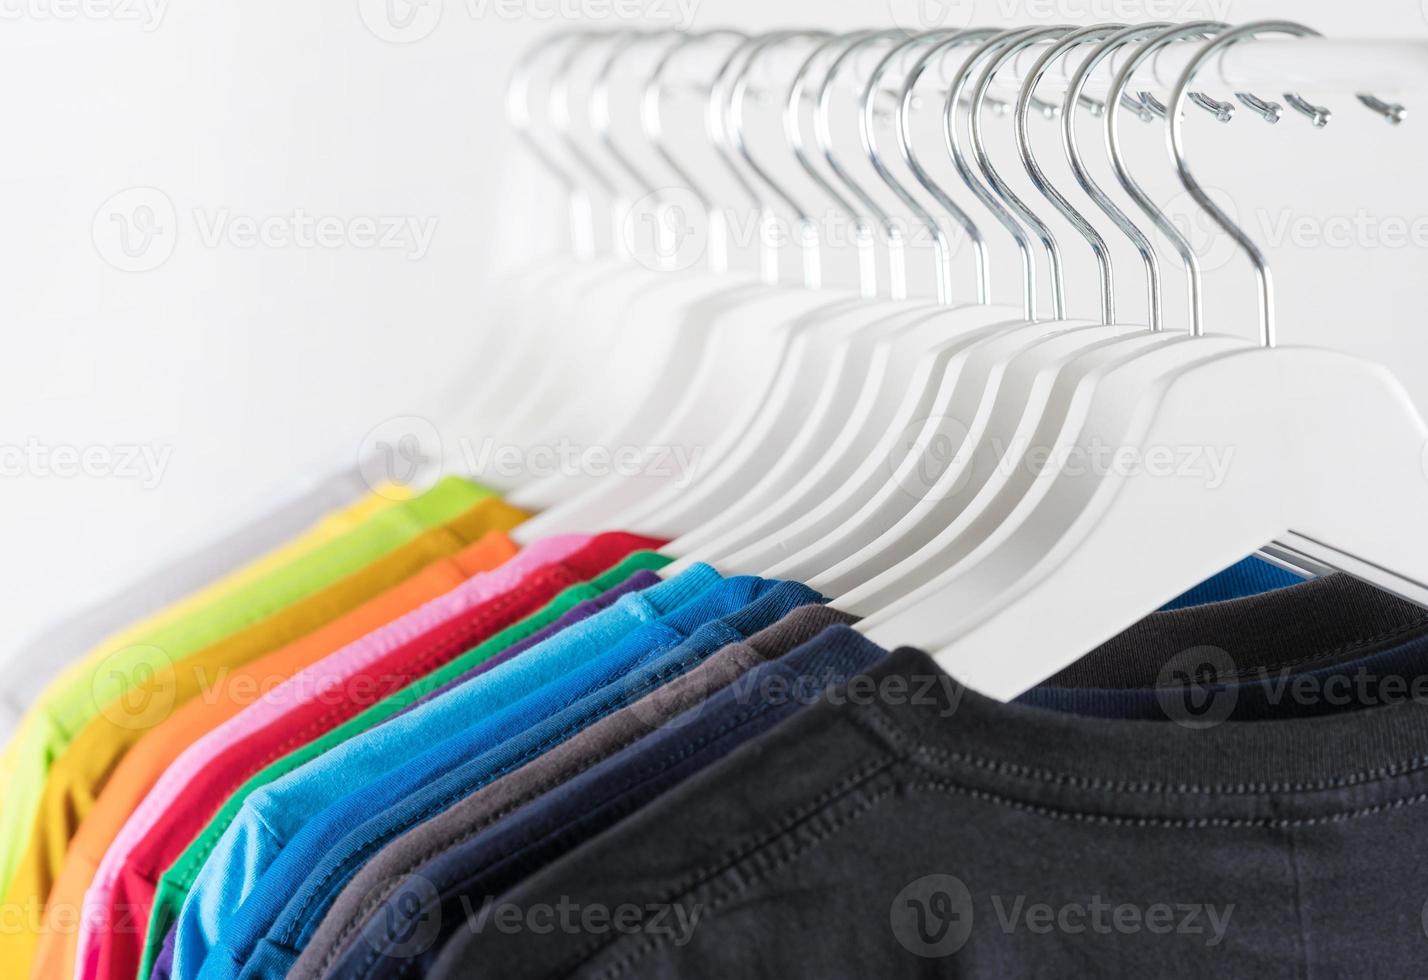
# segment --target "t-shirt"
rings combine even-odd
[[[664,626],[677,635],[666,642],[644,627],[605,654],[420,757],[411,765],[356,793],[305,830],[315,842],[329,841],[318,860],[301,858],[290,865],[303,876],[299,887],[280,892],[281,910],[251,953],[236,943],[228,949],[241,951],[241,978],[284,978],[339,890],[374,850],[502,775],[515,770],[566,739],[698,665],[727,643],[740,641],[799,606],[823,599],[802,584],[734,577],[690,605],[649,626]],[[717,604],[726,594],[728,612],[718,618]],[[350,827],[345,837],[333,831]],[[347,811],[338,824],[338,808]]]
[[[293,967],[292,976],[323,976],[353,942],[357,931],[389,904],[402,881],[414,873],[431,880],[425,866],[479,836],[533,802],[651,733],[670,726],[671,720],[702,703],[760,664],[773,660],[814,638],[828,626],[854,623],[855,617],[824,605],[804,605],[742,642],[726,645],[704,663],[600,721],[408,831],[377,852],[344,888]]]
[[[1019,703],[1102,718],[1171,721],[1191,727],[1218,724],[1227,720],[1258,721],[1329,714],[1428,696],[1428,611],[1346,575],[1334,574],[1257,598],[1224,602],[1185,613],[1155,615],[1059,674],[1050,685],[1025,693]],[[1100,686],[1066,687],[1068,681]]]
[[[26,709],[40,697],[48,684],[91,649],[132,631],[138,635],[221,595],[223,590],[234,587],[266,562],[291,560],[285,551],[295,543],[311,548],[305,532],[315,534],[320,542],[351,528],[353,523],[411,494],[391,494],[397,487],[381,488],[376,494],[356,469],[302,490],[245,525],[166,563],[87,607],[74,610],[16,650],[0,673],[6,679],[0,690],[0,738],[9,740]]]
[[[489,916],[457,930],[428,976],[433,978],[831,976],[907,977],[946,976],[1411,976],[1422,970],[1424,869],[1428,864],[1428,704],[1411,702],[1317,718],[1223,724],[1194,730],[1161,722],[1109,721],[991,701],[955,683],[924,653],[903,649],[503,894]]]
[[[540,607],[562,588],[600,572],[635,548],[647,546],[652,540],[620,534],[593,538],[577,535],[536,543],[498,569],[472,580],[307,669],[328,679],[352,678],[353,696],[371,698],[366,684],[359,695],[356,674],[366,675],[378,695],[389,693]],[[146,923],[159,872],[187,841],[181,833],[175,840],[162,833],[150,833],[135,845],[133,860],[126,862],[123,848],[111,848],[87,895],[78,948],[77,976],[105,978],[132,974],[139,968],[146,929],[109,927],[121,910],[128,910],[136,922]],[[207,814],[201,813],[187,823],[185,833],[195,833]],[[308,687],[301,674],[283,686]],[[319,681],[317,689],[328,693],[332,689]],[[287,728],[280,720],[267,728]],[[91,906],[108,912],[90,913]]]
[[[419,497],[376,510],[354,527],[334,537],[321,534],[283,553],[280,559],[264,560],[257,574],[240,574],[238,585],[221,584],[209,600],[181,615],[161,617],[150,630],[129,631],[70,666],[45,691],[26,714],[0,762],[0,784],[5,786],[4,806],[0,808],[0,889],[6,889],[34,829],[50,763],[60,756],[86,724],[119,699],[134,682],[276,612],[340,579],[427,529],[448,521],[491,493],[464,480],[447,479]],[[55,868],[63,855],[52,855]]]
[[[568,629],[469,684],[400,718],[393,718],[335,746],[277,780],[251,792],[205,862],[180,912],[175,968],[183,976],[196,969],[223,928],[228,927],[262,875],[311,818],[365,780],[388,770],[412,754],[411,745],[425,745],[422,732],[449,732],[453,727],[508,704],[594,655],[614,639],[700,594],[721,579],[713,569],[703,564],[646,591],[625,596],[608,609]]]
[[[706,700],[664,720],[645,736],[485,830],[460,842],[403,878],[341,960],[332,964],[338,976],[366,978],[418,974],[430,968],[442,944],[463,926],[467,909],[478,916],[507,890],[798,711],[826,689],[864,671],[884,655],[882,649],[853,633],[833,633],[805,643],[775,661],[757,666]]]
[[[106,853],[127,825],[192,817],[197,807],[193,802],[175,808],[175,800],[224,749],[252,733],[262,722],[261,698],[263,692],[334,651],[478,573],[498,566],[518,550],[502,529],[513,526],[522,513],[493,498],[480,503],[456,520],[425,534],[397,550],[434,547],[446,553],[474,535],[480,537],[461,550],[426,565],[413,576],[312,633],[234,670],[222,669],[212,684],[147,733],[126,753],[76,833],[46,903],[45,923],[35,955],[40,975],[72,976],[76,930],[65,926],[66,917],[73,918]],[[20,956],[7,936],[0,939],[0,957]],[[27,873],[23,863],[17,881]]]
[[[651,551],[637,551],[587,582],[571,586],[536,613],[507,628],[344,723],[329,730],[300,749],[272,763],[230,796],[220,812],[178,858],[170,862],[160,878],[149,920],[140,975],[145,977],[166,936],[177,933],[174,927],[186,897],[207,856],[246,799],[247,793],[285,774],[337,744],[397,714],[422,693],[440,685],[444,677],[492,663],[544,636],[576,609],[589,604],[611,604],[621,595],[648,588],[660,581],[652,570],[668,564],[670,559]],[[253,764],[270,757],[290,743],[290,739],[272,746]]]

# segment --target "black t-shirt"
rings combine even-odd
[[[571,922],[570,909],[599,911],[592,928],[467,932],[446,946],[435,975],[443,977],[926,977],[1217,976],[1278,977],[1417,976],[1428,959],[1428,706],[1414,702],[1314,718],[1190,727],[1157,721],[1115,721],[996,702],[960,687],[918,651],[903,648],[868,673],[860,696],[836,697],[817,703],[517,886],[502,903],[567,911],[552,921]]]

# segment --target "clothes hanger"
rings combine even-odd
[[[791,459],[801,460],[803,472],[842,430],[877,345],[905,335],[915,314],[938,308],[922,300],[897,300],[858,307],[799,338],[800,347],[790,358],[789,385],[774,392],[730,453],[691,488],[671,488],[656,502],[661,510],[628,518],[634,526],[658,528],[662,533],[705,528],[750,499],[762,502],[795,479]],[[872,72],[863,91],[860,134],[869,159],[891,189],[907,204],[917,220],[931,231],[937,259],[935,266],[938,306],[951,305],[951,243],[937,222],[884,167],[877,149],[875,102],[890,67],[906,52],[954,32],[941,32],[904,40],[887,52]],[[963,211],[953,203],[949,212],[972,239],[980,240],[980,234]],[[978,250],[978,284],[985,282],[985,256]],[[806,220],[787,189],[778,192]],[[779,482],[764,479],[783,464]],[[735,92],[734,115],[739,115],[740,100]],[[775,188],[777,183],[764,171],[764,180]],[[679,554],[679,543],[669,549]]]
[[[533,397],[531,405],[546,416],[545,429],[553,437],[581,448],[645,447],[655,431],[655,421],[674,409],[701,362],[711,332],[704,326],[714,310],[763,293],[766,288],[750,276],[728,272],[726,238],[716,233],[706,240],[707,269],[664,269],[647,275],[647,280],[614,307],[601,330],[592,330],[582,309],[580,331],[565,331],[586,341],[576,357],[567,359],[585,365],[603,362],[600,385],[579,387],[585,398]],[[711,197],[669,151],[659,121],[660,103],[675,56],[716,41],[742,42],[746,36],[729,30],[690,35],[668,32],[652,37],[661,42],[660,57],[646,81],[641,102],[641,126],[651,149],[674,169],[707,216],[705,228],[714,233],[719,226]],[[608,93],[610,75],[629,47],[610,51],[591,91],[592,112],[603,147],[629,177],[633,187],[647,189],[646,200],[664,193],[657,179],[634,162],[634,153],[621,147],[611,132]],[[600,485],[600,474],[559,472],[532,480],[509,498],[528,509],[542,510]],[[682,204],[675,202],[676,211],[639,216],[683,215]],[[565,405],[552,412],[550,405]]]
[[[797,430],[782,446],[773,446],[774,457],[757,462],[737,461],[749,468],[763,467],[755,483],[716,514],[710,513],[665,549],[669,554],[686,555],[669,567],[675,572],[697,558],[721,556],[748,542],[749,527],[777,512],[780,501],[796,500],[800,485],[838,484],[837,468],[864,455],[856,447],[860,434],[883,431],[875,416],[902,395],[917,354],[928,346],[928,322],[942,306],[918,300],[884,300],[881,306],[893,312],[854,332],[848,343],[833,352],[833,366]],[[861,32],[857,35],[829,38],[809,55],[795,76],[785,104],[784,128],[795,157],[811,181],[824,191],[855,229],[854,241],[859,250],[862,294],[870,298],[878,294],[871,228],[873,221],[854,201],[871,200],[854,187],[852,200],[818,171],[804,141],[800,111],[815,64],[854,39],[874,32]],[[984,301],[987,287],[985,253],[979,229],[949,198],[945,200],[949,212],[962,226],[976,253],[978,301]],[[924,213],[922,220],[934,236],[944,235],[934,219]],[[893,120],[905,138],[905,112],[900,108]],[[848,172],[840,169],[833,172],[842,181]],[[833,150],[826,143],[822,148],[825,159]],[[876,139],[869,131],[864,140]]]
[[[1018,321],[1016,309],[986,305],[941,308],[915,322],[899,344],[884,348],[869,363],[867,383],[860,388],[847,422],[816,463],[761,512],[688,554],[733,570],[754,571],[766,568],[803,540],[815,540],[850,514],[887,479],[882,464],[896,449],[897,435],[928,416],[934,379],[945,375],[945,366],[969,340]],[[977,262],[977,299],[989,299],[985,246],[977,228],[927,174],[913,146],[908,125],[919,80],[933,61],[959,45],[972,45],[1000,32],[987,29],[951,33],[935,42],[910,68],[901,90],[894,122],[901,155],[917,180],[966,232]],[[830,70],[820,90],[817,136],[835,174],[886,229],[895,228],[891,218],[837,161],[832,147],[828,117],[836,71]],[[866,110],[861,117],[865,149],[877,150]],[[840,57],[846,63],[849,49],[868,42],[866,36],[848,41]],[[899,38],[901,32],[881,32],[881,41]],[[892,179],[886,168],[877,171],[886,183]],[[972,185],[976,181],[963,165],[963,177]],[[960,164],[960,146],[953,145],[954,155]]]
[[[808,442],[804,429],[824,423],[818,414],[843,408],[833,404],[830,393],[848,372],[850,360],[865,356],[877,339],[896,329],[903,307],[924,308],[926,303],[849,302],[793,338],[787,358],[762,403],[738,438],[730,441],[725,454],[710,460],[705,475],[693,485],[670,485],[616,520],[667,535],[704,526],[747,498],[767,474],[788,456],[791,447]],[[753,46],[730,86],[728,110],[731,138],[750,171],[794,215],[803,262],[805,288],[818,289],[823,278],[818,260],[817,225],[811,211],[750,152],[744,133],[745,98],[750,73],[760,57],[791,41],[820,42],[830,37],[825,31],[799,31],[766,36]]]
[[[1071,328],[1043,337],[1011,356],[1004,365],[995,395],[984,401],[967,421],[964,443],[910,513],[870,547],[843,562],[810,584],[840,598],[840,603],[853,612],[868,612],[887,606],[953,565],[968,543],[963,531],[975,525],[989,507],[1020,485],[1017,464],[1035,447],[1046,446],[1047,424],[1061,417],[1055,407],[1067,404],[1077,390],[1146,351],[1182,342],[1184,335],[1169,335],[1149,324],[1115,322],[1112,271],[1107,244],[1094,227],[1048,180],[1036,161],[1026,123],[1036,87],[1053,62],[1077,46],[1120,32],[1122,25],[1099,25],[1078,30],[1051,28],[1026,34],[989,61],[979,80],[973,100],[984,95],[996,71],[1028,47],[1052,41],[1029,72],[1019,94],[1014,120],[1020,158],[1033,184],[1088,243],[1100,272],[1101,326]],[[1079,89],[1063,99],[1062,128],[1074,130],[1074,109],[1085,100]],[[1214,112],[1224,105],[1203,95],[1197,103]]]
[[[1186,193],[1242,248],[1256,272],[1259,288],[1260,344],[1193,362],[1149,387],[1103,384],[1087,428],[1114,432],[1116,419],[1131,421],[1120,447],[1143,455],[1152,447],[1234,446],[1234,464],[1212,491],[1200,476],[1113,472],[1078,478],[1056,473],[1039,513],[989,550],[979,575],[932,582],[903,605],[858,627],[878,642],[915,642],[933,651],[940,665],[977,689],[1001,699],[1015,696],[1201,579],[1272,539],[1284,541],[1296,551],[1419,603],[1428,603],[1428,559],[1420,545],[1428,531],[1428,489],[1420,464],[1428,427],[1403,388],[1386,368],[1348,355],[1308,347],[1277,347],[1272,282],[1267,262],[1255,243],[1217,207],[1191,173],[1185,158],[1182,113],[1190,84],[1210,58],[1242,39],[1269,33],[1311,37],[1315,32],[1291,22],[1268,20],[1225,31],[1196,51],[1175,86],[1167,115],[1169,150]],[[1393,120],[1387,103],[1361,98],[1365,105]],[[1334,448],[1334,466],[1324,466],[1325,446]]]
[[[1031,463],[1026,448],[1045,449],[1046,459],[1089,459],[1077,442],[1098,386],[1109,376],[1122,375],[1143,387],[1153,385],[1176,357],[1202,358],[1212,356],[1225,346],[1246,346],[1230,338],[1211,338],[1208,343],[1179,349],[1152,341],[1133,358],[1115,357],[1089,374],[1074,371],[1055,378],[1057,389],[1040,419],[1027,418],[1034,431],[1014,453],[1015,465],[1004,465],[1000,479],[925,547],[918,575],[890,576],[872,588],[856,590],[840,598],[840,603],[877,617],[888,603],[894,611],[909,591],[923,588],[927,581],[958,574],[976,574],[976,555],[989,539],[1009,534],[1030,514],[1048,484],[1041,467]],[[1136,184],[1124,160],[1117,129],[1119,112],[1105,115],[1106,143],[1115,170],[1129,193],[1189,260],[1186,264],[1191,297],[1199,296],[1199,267],[1188,242]],[[1217,23],[1202,22],[1153,30],[1149,41],[1136,52],[1107,94],[1108,105],[1125,105],[1125,86],[1138,66],[1165,45],[1189,37],[1201,37],[1225,26]],[[1202,333],[1192,311],[1191,338]],[[1202,101],[1206,108],[1220,105],[1207,97]],[[1118,356],[1124,349],[1108,347],[1107,352]],[[1171,337],[1174,344],[1186,336]]]
[[[1092,321],[1065,321],[1059,249],[1050,229],[1025,207],[1016,208],[1009,189],[994,170],[982,144],[979,119],[987,103],[973,92],[969,111],[975,160],[987,186],[972,178],[962,157],[956,114],[974,69],[1032,31],[1021,29],[996,33],[982,42],[954,74],[946,103],[944,133],[964,180],[1017,242],[1022,258],[1025,309],[1022,321],[1006,321],[974,338],[965,339],[929,381],[924,411],[913,418],[911,426],[892,435],[906,442],[906,448],[891,444],[873,477],[871,497],[861,486],[848,487],[833,497],[830,505],[793,528],[784,540],[797,546],[789,557],[774,561],[762,574],[807,582],[817,589],[819,576],[870,547],[912,509],[930,485],[929,468],[937,472],[962,445],[962,419],[972,418],[978,406],[995,393],[1006,357],[1039,338],[1070,327],[1091,325]],[[1029,224],[1047,253],[1051,270],[1054,320],[1036,319],[1036,269],[1030,237],[1020,221],[1030,215]],[[837,521],[821,521],[824,514],[851,503],[853,507]]]
[[[790,339],[854,299],[831,291],[820,292],[769,282],[768,288],[743,303],[720,312],[710,323],[712,345],[698,372],[671,412],[646,414],[662,422],[652,444],[687,453],[686,462],[700,462],[705,455],[718,459],[748,423],[788,354]],[[690,476],[666,468],[659,473],[605,480],[577,498],[524,524],[518,533],[523,536],[559,533],[569,529],[632,528],[626,515],[662,487]],[[721,157],[758,214],[769,211],[771,207],[741,169],[739,155],[729,135],[726,115],[727,87],[757,39],[749,39],[728,56],[719,70],[708,105],[709,130]],[[766,275],[777,263],[764,262]]]

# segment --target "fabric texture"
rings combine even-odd
[[[211,953],[204,969],[211,976],[225,975],[227,967],[210,971],[209,963],[225,952],[244,978],[284,977],[336,894],[371,853],[401,833],[599,720],[698,664],[721,647],[770,624],[795,607],[823,599],[805,586],[737,576],[724,582],[661,619],[644,626],[599,657],[513,703],[338,802],[312,821],[282,854],[238,914],[225,942]],[[262,941],[249,950],[248,935]]]
[[[401,760],[400,748],[403,736],[420,720],[431,716],[431,708],[452,699],[442,699],[422,711],[376,726],[317,755],[270,784],[252,790],[208,855],[181,910],[175,969],[186,975],[186,963],[201,959],[221,921],[229,919],[273,857],[309,816],[363,778],[362,764],[379,771]],[[621,534],[605,534],[572,556],[509,584],[509,591],[495,601],[494,617],[491,603],[478,603],[454,617],[444,616],[414,640],[417,650],[433,646],[443,654],[436,662],[446,663],[451,657],[537,610],[563,588],[599,573],[632,551],[652,547],[651,539]],[[524,656],[483,677],[498,676],[524,662]],[[632,594],[620,602],[636,602],[641,596]],[[470,597],[457,599],[457,605],[470,605]],[[539,547],[539,542],[521,555]]]
[[[330,974],[352,976],[383,968],[379,962],[387,952],[402,963],[421,956],[423,950],[400,940],[401,925],[427,909],[424,902],[413,903],[408,896],[417,887],[429,895],[439,890],[445,906],[448,886],[445,869],[473,867],[472,851],[506,830],[553,796],[573,788],[567,784],[601,770],[602,763],[656,733],[677,733],[687,739],[695,722],[722,715],[714,705],[703,704],[757,666],[780,657],[812,639],[831,625],[850,625],[856,618],[825,606],[807,604],[743,641],[725,646],[703,664],[601,720],[513,772],[498,779],[392,841],[367,862],[342,891],[293,966],[290,977],[315,978]],[[442,910],[439,931],[426,930],[420,945],[433,952],[461,918]],[[740,704],[753,703],[749,693],[765,689],[764,678],[753,679],[735,695]],[[552,837],[567,847],[567,837]],[[671,762],[682,757],[671,752]]]
[[[299,538],[179,604],[107,640],[64,669],[31,704],[0,757],[0,784],[5,787],[4,806],[0,808],[0,892],[7,890],[31,830],[50,763],[61,754],[76,732],[125,689],[129,680],[149,664],[157,651],[182,655],[243,627],[322,586],[322,580],[304,581],[304,571],[330,574],[332,581],[343,573],[341,561],[352,540],[376,536],[379,544],[392,532],[415,531],[410,522],[426,507],[437,507],[472,490],[467,506],[489,493],[470,484],[452,483],[435,487],[436,496],[395,503],[371,497],[323,522]]]
[[[209,601],[253,574],[252,570],[315,527],[319,534],[330,534],[325,528],[358,513],[363,517],[411,494],[394,486],[372,493],[366,480],[354,469],[298,492],[243,526],[172,560],[83,609],[76,609],[19,648],[0,672],[6,679],[0,690],[0,739],[8,740],[26,710],[63,669],[80,659],[86,652],[112,638],[120,640],[131,630],[141,633]]]
[[[271,720],[261,694],[336,650],[477,574],[495,567],[516,554],[516,546],[503,532],[524,520],[525,513],[493,498],[481,502],[453,521],[424,534],[364,569],[363,574],[385,564],[397,569],[414,563],[421,566],[412,576],[320,628],[245,665],[221,666],[197,695],[146,734],[125,754],[77,831],[46,903],[45,922],[36,954],[37,975],[71,976],[77,932],[63,925],[77,913],[102,859],[118,863],[146,832],[168,840],[184,833],[183,821],[195,819],[199,807],[192,798],[177,806],[178,798],[206,763]],[[0,955],[16,953],[0,938]],[[123,827],[127,840],[117,840]],[[17,881],[26,873],[23,862]]]
[[[615,643],[568,643],[552,657],[544,644],[430,704],[425,721],[418,712],[406,717],[431,748],[395,767],[388,764],[355,787],[349,782],[342,793],[303,827],[281,851],[241,907],[224,924],[219,943],[210,951],[199,976],[222,976],[232,969],[251,969],[262,950],[256,948],[307,879],[331,880],[320,868],[329,850],[347,854],[347,834],[429,784],[434,786],[468,759],[479,765],[485,749],[515,738],[556,712],[617,679],[640,660],[673,647],[700,625],[741,608],[771,586],[762,580],[741,577],[719,581],[663,614],[640,624]],[[554,638],[560,640],[617,609],[618,605]],[[451,714],[438,725],[441,708]],[[582,653],[576,662],[569,659],[572,650]],[[715,574],[708,568],[692,570]]]
[[[421,678],[307,745],[303,750],[269,766],[226,800],[223,810],[176,860],[169,858],[182,840],[164,840],[164,850],[136,862],[136,873],[144,868],[165,868],[158,885],[148,923],[141,973],[145,975],[167,932],[177,918],[192,882],[203,864],[202,859],[215,844],[246,797],[246,793],[321,754],[324,749],[381,722],[450,675],[490,665],[544,636],[582,606],[613,603],[619,595],[646,588],[660,582],[650,569],[664,566],[670,560],[650,551],[636,551],[587,582],[571,586],[536,613],[503,630],[432,673]],[[229,781],[240,777],[291,742],[276,743],[263,756],[251,759],[244,769],[228,772]],[[330,712],[321,719],[323,728],[335,721],[336,712]],[[210,842],[206,850],[201,842],[206,839]]]
[[[1184,593],[1161,608],[1167,611],[1258,595],[1301,583],[1304,578],[1252,555],[1240,561]]]
[[[1423,806],[1428,798],[1428,705],[1413,702],[1313,719],[1222,724],[1193,730],[1160,722],[1107,721],[994,702],[956,684],[918,651],[903,650],[680,785],[503,895],[479,932],[463,928],[442,952],[430,978],[530,977],[941,976],[1405,976],[1420,970]],[[630,910],[540,932],[522,928],[527,910]]]
[[[468,647],[538,608],[562,587],[594,575],[648,540],[623,535],[601,536],[600,540],[578,535],[538,542],[496,571],[466,583],[400,622],[416,634],[394,650],[373,638],[384,635],[389,642],[402,639],[397,623],[335,656],[349,668],[365,660],[364,676],[382,695],[405,685],[435,664],[444,663]],[[155,889],[162,870],[213,812],[219,800],[210,797],[211,805],[188,820],[179,834],[150,833],[125,863],[120,848],[111,848],[85,901],[116,913],[127,908],[138,922],[147,922]],[[145,929],[103,931],[96,956],[94,944],[84,946],[82,932],[78,963],[81,972],[95,962],[97,977],[127,976],[139,969]],[[362,700],[370,704],[371,697],[364,690]],[[331,669],[331,657],[320,668]]]

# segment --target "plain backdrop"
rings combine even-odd
[[[258,512],[287,487],[355,458],[366,434],[385,419],[428,411],[433,394],[483,379],[452,377],[488,320],[492,275],[519,257],[555,247],[561,201],[517,147],[504,120],[503,85],[518,53],[545,32],[575,25],[855,29],[950,16],[986,24],[1296,17],[1334,37],[1428,37],[1428,19],[1418,2],[1367,4],[1258,0],[983,0],[975,5],[917,0],[522,0],[244,0],[0,0],[0,133],[0,307],[5,325],[0,410],[1,656],[56,618]],[[1198,118],[1191,124],[1204,181],[1275,236],[1268,248],[1280,285],[1282,342],[1331,345],[1389,362],[1428,411],[1428,181],[1428,92],[1400,92],[1410,119],[1394,129],[1339,95],[1333,125],[1318,132],[1296,117],[1266,128],[1244,113],[1229,127]],[[1212,329],[1253,330],[1253,282],[1241,262],[1209,262],[1208,308]],[[1067,258],[1072,313],[1094,315],[1094,266],[1080,252]],[[1139,132],[1133,141],[1138,157],[1163,168],[1147,184],[1167,199],[1175,193],[1157,134]],[[1137,268],[1122,255],[1120,293],[1128,318],[1142,315]],[[1167,306],[1179,318],[1183,298],[1176,279],[1167,281]],[[1013,258],[1001,242],[999,284]],[[1041,130],[1049,154],[1057,150],[1053,130]]]

